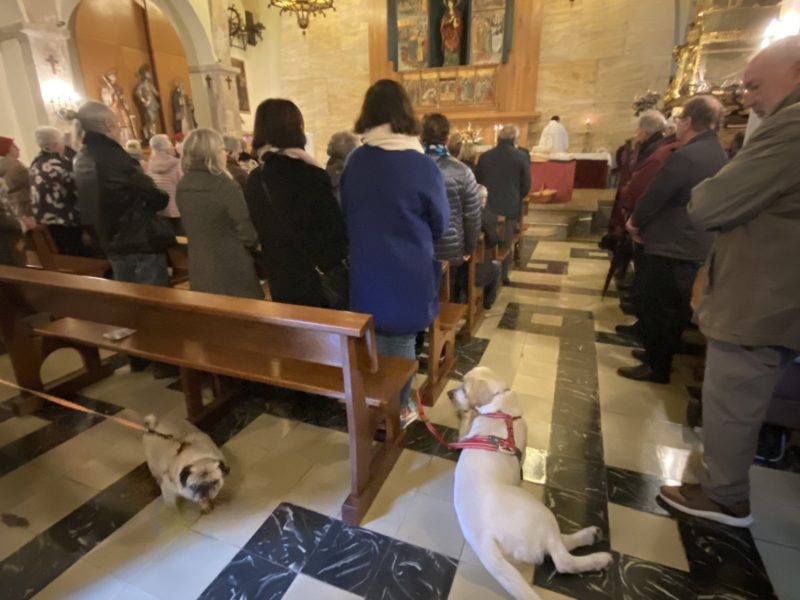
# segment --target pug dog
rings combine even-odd
[[[165,420],[160,423],[152,413],[143,420],[149,431],[142,436],[147,464],[151,473],[160,486],[163,501],[175,507],[178,497],[182,497],[197,504],[204,513],[210,512],[230,470],[221,451],[208,435],[204,433],[186,420],[175,421]]]
[[[515,446],[523,453],[521,459],[511,453],[473,448],[463,449],[455,469],[454,502],[458,520],[464,536],[485,568],[515,600],[541,600],[538,595],[513,564],[540,564],[546,555],[550,555],[559,573],[577,573],[606,569],[613,560],[612,555],[603,551],[578,557],[569,553],[574,549],[596,543],[602,535],[598,527],[589,527],[568,535],[561,534],[554,514],[531,494],[521,487],[521,464],[526,446],[527,429],[518,400],[507,384],[487,367],[477,367],[465,375],[463,385],[449,392],[449,397],[462,417],[461,437],[494,436],[502,440],[508,436],[505,420],[483,416],[492,413],[502,413],[514,417],[513,430]]]

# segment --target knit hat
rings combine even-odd
[[[0,136],[0,156],[5,156],[9,153],[14,142],[13,138],[4,137]]]

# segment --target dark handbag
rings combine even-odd
[[[177,244],[173,228],[164,218],[145,209],[143,203],[136,203],[120,219],[118,232],[111,241],[111,247],[115,253],[136,253],[140,252],[153,253],[160,253]]]
[[[302,243],[297,244],[299,252],[306,255],[318,275],[321,289],[327,307],[336,310],[349,310],[349,267],[345,259],[324,271],[308,256]],[[259,175],[262,188],[266,198],[274,212],[283,223],[285,230],[292,233],[292,239],[299,239],[294,232],[289,221],[273,201],[263,178],[263,166],[262,171]]]

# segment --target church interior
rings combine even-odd
[[[787,159],[800,151],[800,0],[0,0],[0,320],[0,595],[9,600],[379,599],[458,600],[800,600],[800,279],[796,277],[800,234],[800,181]],[[144,251],[137,230],[121,241],[123,229],[138,219],[147,230]],[[72,186],[70,211],[50,179]],[[308,274],[320,303],[299,299]],[[117,218],[118,206],[139,194],[145,200]],[[422,322],[400,327],[418,303]],[[147,280],[144,273],[155,264],[164,278]],[[253,285],[226,284],[241,272]],[[443,255],[451,237],[458,251]]]

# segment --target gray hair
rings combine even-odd
[[[489,192],[487,187],[481,184],[478,184],[477,188],[478,190],[478,194],[480,199],[488,198]]]
[[[357,136],[348,131],[342,131],[333,134],[327,146],[327,153],[329,157],[344,159],[359,145],[359,140]]]
[[[242,142],[240,139],[233,136],[225,135],[223,138],[225,148],[227,152],[231,154],[235,154],[241,152],[243,147]]]
[[[509,140],[515,143],[517,142],[520,136],[520,131],[516,126],[512,125],[504,125],[501,129],[498,134],[498,140]]]
[[[152,151],[157,152],[166,152],[168,149],[173,147],[173,145],[169,138],[166,134],[156,134],[150,138],[149,145]]]
[[[638,125],[639,129],[649,136],[659,132],[664,132],[667,127],[667,121],[663,114],[657,110],[653,109],[650,109],[645,111],[640,115]]]
[[[42,150],[46,151],[51,150],[53,146],[63,142],[64,138],[64,134],[57,128],[50,126],[42,126],[35,129],[34,136],[37,144]]]
[[[458,158],[463,161],[468,161],[473,162],[477,159],[478,153],[477,146],[473,143],[468,141],[463,144]]]
[[[224,174],[230,178],[230,175],[226,168],[225,162],[221,160],[219,155],[225,148],[223,136],[217,131],[206,128],[199,128],[191,131],[184,140],[182,146],[181,166],[184,172],[201,162],[209,172],[215,175]]]
[[[125,150],[130,153],[135,153],[142,154],[142,147],[140,141],[136,139],[130,139],[125,144]]]
[[[84,132],[91,132],[103,134],[107,133],[109,120],[116,120],[117,117],[113,111],[103,103],[95,101],[87,101],[76,111],[68,111],[67,118],[76,121],[76,139],[82,139]]]

